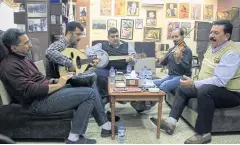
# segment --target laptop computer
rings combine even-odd
[[[134,70],[138,73],[140,69],[144,67],[144,66],[148,66],[146,67],[149,68],[152,70],[153,76],[156,76],[156,61],[154,57],[148,57],[146,58],[137,60],[136,64],[135,62]]]

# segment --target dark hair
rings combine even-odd
[[[108,36],[111,36],[109,35],[115,33],[119,32],[117,28],[110,28],[108,31]]]
[[[229,39],[228,40],[232,39],[231,38],[233,27],[232,23],[228,20],[217,20],[219,21],[215,21],[214,20],[213,25],[223,25],[224,27],[224,32],[225,34],[229,33],[230,35]]]
[[[183,29],[181,28],[175,28],[171,31],[175,31],[178,30],[180,35],[183,36],[184,36],[184,32],[185,33]]]
[[[67,23],[66,28],[65,36],[67,33],[68,32],[72,32],[76,30],[76,28],[78,28],[82,31],[84,31],[84,29],[82,25],[78,22],[74,21]]]
[[[3,33],[2,37],[2,41],[3,43],[11,53],[11,46],[14,45],[18,45],[20,42],[19,37],[27,33],[25,33],[25,32],[19,29],[13,28],[11,28],[9,29]]]

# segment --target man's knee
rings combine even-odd
[[[176,94],[178,94],[182,96],[185,96],[186,92],[188,92],[188,89],[191,87],[187,86],[179,85],[176,90]]]
[[[202,85],[199,89],[198,87],[198,98],[204,97],[211,96],[211,94],[215,93],[216,89],[216,86],[208,84],[206,84]]]

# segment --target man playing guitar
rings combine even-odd
[[[66,31],[65,36],[61,38],[57,41],[50,45],[45,54],[46,58],[46,70],[47,78],[59,78],[60,76],[59,70],[59,66],[64,66],[68,68],[68,71],[72,71],[74,72],[76,68],[72,60],[70,59],[66,56],[60,53],[64,50],[69,47],[76,48],[77,44],[80,42],[82,34],[84,29],[82,25],[80,23],[73,21],[74,22],[69,22],[66,27]],[[87,72],[89,73],[78,74],[72,77],[74,78],[79,77],[79,81],[86,79],[91,79],[92,85],[91,87],[96,91],[97,97],[101,97],[98,90],[97,83],[97,76],[95,72]],[[99,61],[97,58],[92,61],[94,62],[89,65],[95,66]],[[107,119],[111,120],[111,116],[109,114]],[[120,120],[117,116],[116,121]],[[104,103],[102,101],[102,103],[104,107]]]

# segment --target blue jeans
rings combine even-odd
[[[47,114],[56,113],[68,110],[76,109],[72,122],[71,132],[76,134],[83,135],[86,131],[89,119],[90,114],[92,114],[96,121],[99,126],[100,126],[107,122],[108,120],[106,115],[105,114],[103,106],[101,102],[101,98],[99,96],[97,97],[96,93],[92,88],[86,87],[79,87],[69,88],[65,87],[51,94],[40,100],[37,100],[33,102],[29,109],[30,111],[35,113],[38,114]]]
[[[167,93],[168,92],[169,92],[177,88],[180,84],[180,80],[182,77],[183,76],[170,75],[168,76],[167,76],[161,79],[154,80],[154,84],[158,87],[161,88],[159,89]]]

